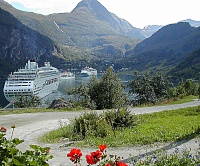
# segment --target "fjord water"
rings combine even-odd
[[[42,102],[46,102],[46,101],[50,102],[57,98],[61,97],[66,99],[70,97],[67,93],[67,90],[70,89],[71,89],[81,84],[82,83],[87,83],[90,79],[92,77],[86,77],[76,76],[75,78],[67,79],[64,80],[64,79],[60,81],[58,88],[58,91],[51,94],[42,99]],[[3,88],[5,80],[6,79],[0,79],[0,90],[1,88],[0,95],[0,105],[1,107],[5,107],[8,103],[8,102],[5,98],[3,92]],[[131,75],[119,75],[119,77],[124,85],[128,85],[128,81],[133,80],[133,76]],[[100,76],[102,75],[98,75],[98,78],[102,77]]]

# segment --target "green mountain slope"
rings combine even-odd
[[[170,75],[171,75],[173,79],[180,79],[178,80],[185,79],[194,79],[200,81],[200,48],[193,52],[183,60],[173,69],[167,74]]]
[[[51,39],[31,29],[24,25],[16,19],[13,15],[6,11],[0,8],[0,37],[1,35],[0,42],[0,73],[2,77],[2,75],[6,75],[11,71],[15,70],[19,67],[21,67],[30,59],[34,59],[38,61],[40,65],[46,61],[47,60],[49,60],[53,64],[58,66],[58,61],[60,61],[60,58],[58,56],[60,51],[59,49],[54,43]]]
[[[200,41],[200,28],[196,28],[192,27],[187,23],[180,22],[180,23],[168,25],[162,28],[157,32],[150,37],[151,38],[146,39],[137,45],[133,50],[127,51],[126,55],[132,58],[129,59],[133,60],[134,59],[137,63],[134,64],[137,69],[141,70],[148,69],[152,70],[156,68],[165,68],[166,70],[170,70],[171,68],[175,66],[181,61],[189,54],[195,50],[199,49]]]
[[[11,6],[5,3],[0,2],[0,6],[5,10],[12,14],[20,21],[25,25],[34,30],[48,37],[58,44],[66,54],[63,55],[67,60],[72,59],[82,59],[86,58],[80,55],[85,53],[84,52],[88,52],[87,56],[87,57],[94,58],[90,55],[98,55],[103,58],[105,51],[107,56],[111,55],[112,57],[117,51],[120,57],[124,56],[125,50],[124,45],[128,45],[130,46],[125,48],[134,48],[136,44],[141,41],[136,37],[144,39],[144,37],[137,28],[132,27],[129,23],[124,20],[120,22],[118,16],[114,18],[112,14],[97,1],[95,0],[82,0],[77,6],[71,13],[54,14],[47,16],[45,16],[33,13],[23,12],[15,9]],[[77,52],[69,54],[67,52],[71,47],[73,51],[78,47],[79,49],[79,56],[77,56]],[[135,38],[133,35],[134,33],[136,36]],[[117,42],[117,44],[112,44]],[[114,49],[109,49],[111,47]],[[90,49],[89,53],[88,49]]]

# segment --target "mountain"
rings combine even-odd
[[[141,33],[147,38],[149,37],[163,27],[163,25],[148,25],[146,26],[142,29],[140,29]],[[179,22],[187,22],[193,27],[199,27],[200,25],[200,21],[198,21],[190,19],[185,19],[187,20],[183,20]]]
[[[141,33],[147,38],[148,38],[164,26],[160,25],[147,25],[149,26],[145,26],[142,30],[141,28]]]
[[[190,19],[185,19],[187,20],[183,20],[179,22],[187,22],[193,27],[199,27],[200,25],[200,21],[198,21]]]
[[[192,79],[200,81],[200,50],[200,46],[199,49],[196,50],[190,54],[179,63],[175,68],[168,72],[168,75],[171,75],[172,79],[180,79],[178,80],[185,79]]]
[[[86,10],[96,17],[97,19],[108,23],[113,29],[121,34],[139,39],[145,39],[145,38],[141,33],[139,29],[134,27],[129,23],[125,20],[118,17],[114,14],[109,12],[105,7],[96,0],[84,0],[80,2],[72,12],[73,12],[82,8]]]
[[[84,0],[77,4],[73,11],[69,13],[65,13],[53,14],[46,16],[29,12],[24,12],[16,9],[4,1],[0,0],[0,9],[9,13],[12,18],[6,18],[9,20],[15,19],[20,25],[27,28],[21,28],[32,32],[29,34],[37,34],[37,40],[43,40],[44,38],[52,43],[53,47],[48,50],[48,54],[58,57],[62,62],[62,64],[67,63],[71,63],[72,67],[76,67],[82,65],[82,61],[88,62],[89,61],[104,60],[112,62],[114,60],[124,57],[126,51],[134,48],[136,44],[145,38],[140,32],[140,30],[134,27],[126,21],[109,12],[107,9],[96,0]],[[10,49],[18,51],[12,53],[12,58],[9,60],[13,63],[17,63],[16,58],[20,54],[24,54],[25,59],[30,58],[35,54],[39,62],[42,57],[40,49],[29,54],[28,52],[24,53],[23,46],[19,43],[17,43],[21,46],[16,49],[13,44]],[[31,45],[27,45],[26,49],[30,50],[35,47],[33,43],[39,43],[34,41]],[[1,53],[1,58],[8,57],[5,51]],[[13,39],[7,34],[6,42]],[[23,42],[23,35],[19,35],[19,40]],[[5,24],[1,20],[0,22],[2,29]],[[6,48],[5,46],[0,49]]]
[[[191,26],[189,23],[185,22],[178,22],[180,23],[172,24],[165,26],[159,30],[150,37],[144,40],[140,43],[132,50],[127,51],[126,54],[131,60],[135,59],[135,63],[134,65],[136,69],[143,70],[148,69],[152,70],[158,68],[165,68],[165,70],[169,70],[175,66],[189,54],[198,49],[200,44],[200,27],[196,28]]]
[[[140,38],[144,39],[144,36],[141,35],[139,30],[133,27],[127,22],[124,20],[119,18],[110,12],[96,0],[83,0],[73,9],[71,13],[53,14],[49,15],[48,18],[49,20],[53,20],[63,33],[68,35],[68,36],[74,44],[73,46],[88,48],[91,49],[90,55],[94,55],[101,59],[113,59],[113,57],[123,57],[126,51],[131,48],[134,48],[137,43],[142,40],[136,38]],[[136,35],[133,37],[134,33]],[[61,43],[65,45],[65,43]]]
[[[58,63],[55,63],[61,60],[56,56],[60,50],[59,49],[54,43],[51,39],[31,29],[24,25],[13,16],[13,15],[6,11],[0,8],[0,37],[1,35],[0,42],[0,72],[1,76],[5,74],[7,74],[11,71],[15,70],[19,67],[23,67],[21,65],[26,63],[28,59],[34,59],[38,61],[40,65],[46,61],[47,58],[53,65],[58,65]]]

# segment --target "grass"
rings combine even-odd
[[[155,104],[148,104],[144,105],[146,104],[142,105],[136,107],[141,107],[154,106],[169,105],[177,104],[181,104],[194,101],[196,99],[198,99],[198,97],[193,95],[188,95],[190,96],[185,96],[181,98],[173,98],[166,100],[165,100],[161,102],[159,102]]]
[[[40,109],[33,108],[29,108],[19,109],[18,108],[14,109],[4,110],[0,111],[0,115],[16,114],[31,113],[46,112],[55,112],[55,110],[53,109],[39,108]]]
[[[192,138],[200,135],[200,107],[194,107],[190,108],[187,108],[175,110],[161,112],[150,114],[135,115],[137,124],[135,127],[118,130],[115,131],[116,137],[115,136],[111,129],[109,134],[104,138],[88,136],[81,142],[78,143],[78,146],[97,146],[100,144],[105,144],[110,147],[124,146],[137,145],[141,145],[150,144],[158,142],[168,142],[182,140]],[[50,142],[54,142],[59,141],[61,137],[69,138],[70,140],[74,139],[71,137],[71,125],[65,126],[59,129],[49,133],[40,138],[41,141]],[[91,132],[93,131],[88,131]]]
[[[160,103],[159,105],[164,105],[167,104],[165,105],[174,104],[181,104],[193,101],[194,99],[198,99],[198,97],[193,95],[188,95],[190,96],[185,96],[181,98],[176,98],[170,99],[166,101]]]

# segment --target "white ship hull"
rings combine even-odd
[[[61,79],[62,80],[71,79],[75,78],[75,74],[74,74],[70,72],[65,72],[60,75]]]
[[[4,90],[4,95],[6,99],[10,102],[14,101],[17,96],[22,96],[20,95],[27,96],[33,95],[37,96],[41,99],[50,94],[58,89],[59,82],[60,78],[59,71],[55,68],[49,65],[44,67],[39,68],[37,67],[35,68],[19,69],[18,72],[15,72],[9,76],[7,81],[5,82],[3,92]]]
[[[76,77],[73,76],[69,76],[71,77],[61,77],[61,80],[74,79]]]
[[[85,67],[85,68],[81,70],[81,76],[86,76],[84,77],[91,76],[96,76],[97,74],[97,70],[90,67],[89,69],[89,67]]]

